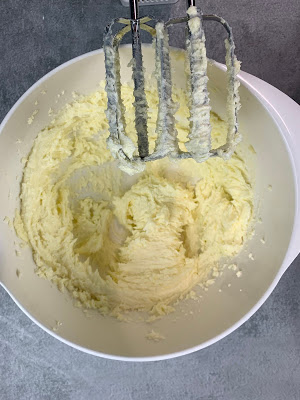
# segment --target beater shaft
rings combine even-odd
[[[132,64],[134,88],[134,94],[135,100],[134,104],[135,110],[135,124],[138,140],[138,150],[141,158],[145,158],[149,153],[149,149],[147,127],[147,113],[148,109],[145,90],[143,63],[140,34],[140,24],[139,15],[138,0],[130,0],[131,23],[132,41],[132,51],[133,59]]]

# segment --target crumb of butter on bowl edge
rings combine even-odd
[[[27,121],[28,125],[31,125],[32,124],[34,120],[36,115],[38,114],[39,110],[37,109],[35,110],[34,110],[32,114],[28,119]]]
[[[152,329],[151,332],[149,332],[146,336],[147,339],[155,342],[158,342],[165,339],[165,336],[164,336],[158,332],[157,332]]]
[[[102,87],[88,96],[80,96],[59,111],[52,122],[38,134],[24,167],[20,209],[16,211],[14,226],[19,237],[31,247],[39,276],[48,279],[57,285],[60,290],[66,289],[81,306],[87,309],[97,309],[104,315],[109,315],[122,319],[122,315],[132,311],[146,311],[152,320],[173,311],[179,299],[196,297],[191,290],[199,285],[207,290],[208,283],[217,279],[220,259],[229,259],[238,254],[247,240],[253,217],[253,190],[246,163],[236,153],[227,162],[220,158],[211,158],[202,164],[189,159],[174,162],[168,159],[147,163],[144,172],[130,177],[120,170],[107,148],[108,124],[105,116],[106,95]],[[189,129],[187,95],[181,90],[174,88],[174,100],[181,103],[176,115],[176,124],[180,148],[184,151]],[[136,144],[132,87],[123,85],[122,96],[127,111],[125,117],[130,138]],[[157,101],[157,94],[152,87],[147,87],[146,94],[150,111],[148,124],[151,152],[154,147]],[[215,114],[211,112],[212,138],[213,149],[226,142],[227,124]]]

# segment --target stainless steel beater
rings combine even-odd
[[[108,146],[114,157],[121,161],[120,168],[129,173],[134,173],[143,169],[145,162],[159,159],[168,156],[172,158],[192,158],[199,162],[204,161],[213,156],[219,156],[225,159],[230,158],[236,146],[241,139],[238,129],[237,114],[240,107],[238,88],[239,84],[237,77],[239,70],[239,65],[234,52],[235,47],[233,39],[232,29],[224,19],[216,15],[202,15],[195,6],[195,0],[188,0],[187,16],[169,20],[168,22],[158,21],[149,16],[139,17],[138,0],[130,0],[130,19],[118,18],[106,27],[104,35],[104,44],[106,75],[107,113],[110,134],[108,140]],[[228,128],[226,144],[216,149],[211,149],[210,107],[207,86],[207,62],[204,31],[202,25],[203,21],[215,21],[222,24],[229,36],[225,39],[227,75],[227,116]],[[190,115],[190,131],[188,135],[188,140],[185,144],[187,151],[180,151],[178,142],[174,115],[176,111],[176,106],[172,99],[172,88],[169,47],[168,27],[184,22],[187,26],[187,35],[186,44],[190,83],[189,87]],[[157,137],[153,153],[149,155],[149,146],[147,128],[147,105],[140,33],[141,29],[152,35],[155,41],[156,55],[156,72],[159,101],[157,123]],[[119,45],[124,35],[131,31],[132,37],[132,74],[134,85],[134,92],[135,124],[138,141],[138,156],[134,144],[126,134],[125,117],[125,109],[121,97]],[[123,26],[117,33],[113,35],[113,26],[118,23]],[[150,20],[155,22],[155,28],[149,25]]]

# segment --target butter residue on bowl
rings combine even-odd
[[[71,104],[66,105],[46,128],[41,131],[35,140],[24,170],[21,192],[21,207],[16,212],[14,223],[17,234],[31,246],[38,275],[54,282],[60,290],[66,288],[82,307],[100,310],[101,314],[119,317],[130,311],[145,311],[154,316],[161,316],[171,312],[178,299],[182,299],[198,284],[204,285],[212,276],[221,258],[230,258],[239,253],[247,239],[253,216],[253,190],[246,164],[236,153],[227,162],[220,158],[212,158],[200,164],[191,159],[176,161],[163,159],[147,164],[144,172],[131,177],[120,170],[106,146],[108,134],[108,124],[105,116],[106,93],[101,89],[87,96],[79,97]],[[181,149],[184,149],[189,129],[187,98],[183,91],[174,88],[174,101],[180,100],[180,106],[176,114],[176,126]],[[154,146],[158,97],[156,92],[148,88],[146,92],[149,109],[149,126],[150,151]],[[133,96],[131,87],[124,85],[122,91],[126,112],[127,130],[132,140],[136,141],[132,108]],[[211,113],[213,149],[226,142],[227,125],[216,114]]]

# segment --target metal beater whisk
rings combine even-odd
[[[213,156],[219,156],[225,159],[230,158],[241,138],[238,132],[237,114],[240,107],[237,74],[239,70],[239,64],[234,53],[235,47],[231,28],[224,19],[215,15],[203,15],[197,11],[194,0],[188,0],[187,16],[169,20],[168,22],[156,21],[151,17],[139,17],[138,0],[130,0],[131,19],[118,18],[105,28],[104,44],[106,75],[107,113],[110,134],[108,140],[108,146],[114,157],[120,160],[120,168],[131,174],[141,171],[145,166],[145,162],[159,159],[168,156],[173,159],[192,158],[198,162],[202,162]],[[207,62],[205,42],[205,36],[202,25],[203,21],[215,21],[222,24],[227,32],[229,38],[225,39],[227,75],[227,116],[228,128],[226,144],[212,151],[211,144],[210,108],[207,86]],[[185,146],[187,151],[180,151],[178,142],[174,115],[176,111],[176,106],[172,99],[172,88],[169,47],[168,27],[184,22],[187,26],[186,48],[189,67],[189,85],[190,131]],[[155,41],[156,55],[156,73],[159,101],[156,131],[157,137],[153,153],[149,155],[149,146],[147,128],[147,103],[145,91],[145,82],[140,35],[141,30],[146,31],[152,35]],[[124,35],[131,31],[132,37],[132,72],[134,87],[135,124],[138,141],[138,155],[135,155],[136,147],[132,141],[126,134],[125,117],[125,108],[122,102],[121,95],[119,45]],[[114,35],[112,29],[116,22],[124,26]],[[155,22],[155,29],[149,25],[150,20]]]

